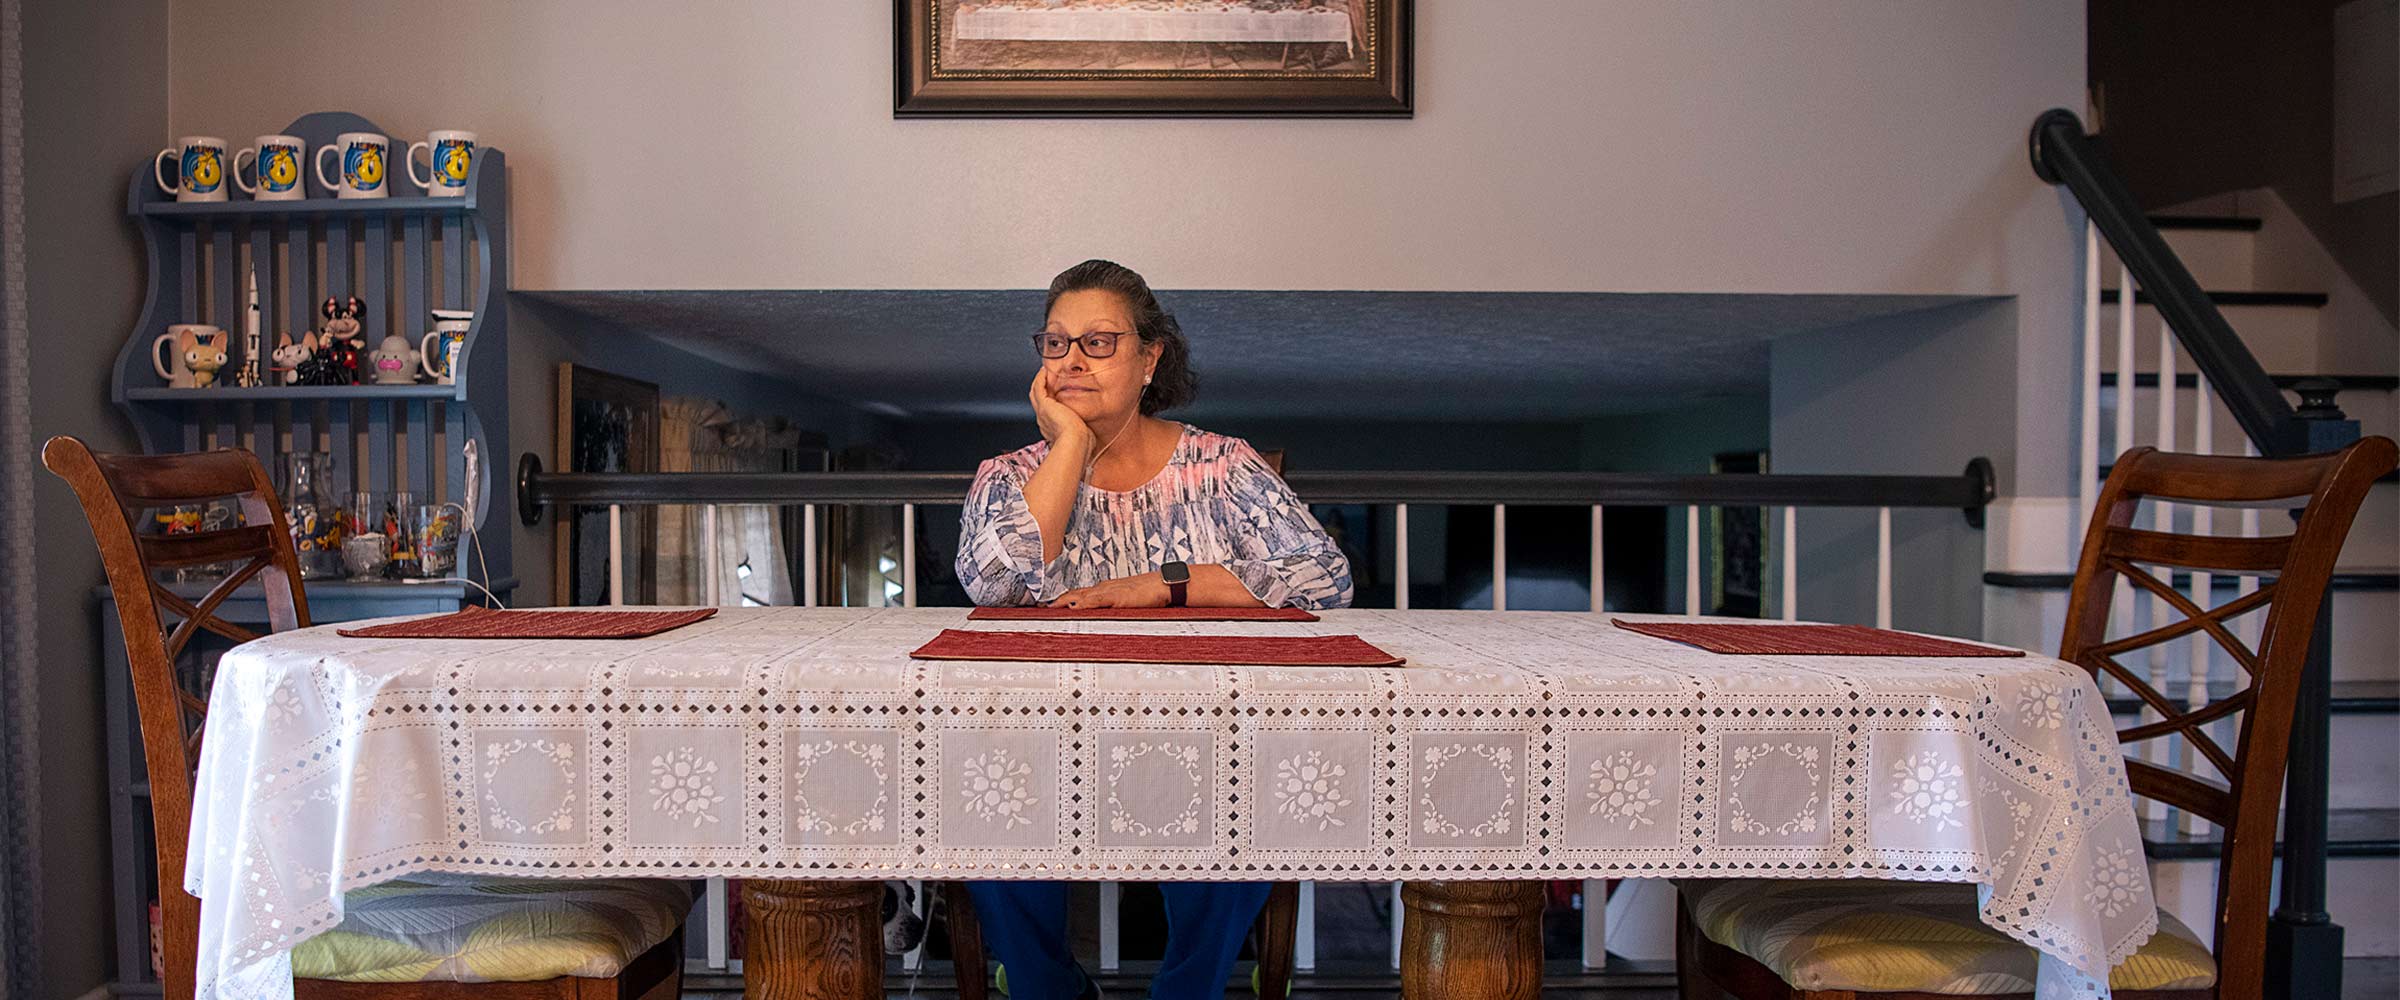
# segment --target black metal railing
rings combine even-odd
[[[1990,462],[1978,457],[1957,475],[1666,474],[1587,472],[1301,471],[1282,477],[1303,501],[1315,504],[1365,503],[1584,505],[1957,508],[1977,527],[1996,490]],[[968,472],[570,473],[544,471],[538,458],[528,452],[519,462],[517,492],[519,514],[525,525],[537,524],[546,508],[556,506],[723,504],[956,504],[964,499],[974,477]]]
[[[2180,260],[2110,164],[2101,138],[2087,133],[2077,115],[2064,109],[2053,109],[2037,117],[2028,140],[2034,172],[2045,181],[2068,189],[2258,452],[2271,458],[2336,450],[2359,438],[2359,429],[2332,402],[2340,383],[2327,379],[2306,380],[2295,387],[2303,401],[2296,410]],[[2323,603],[2300,687],[2289,747],[2281,893],[2270,924],[2268,995],[2279,999],[2340,996],[2343,932],[2326,911],[2326,851],[2330,790],[2330,601]],[[2137,303],[2133,287],[2119,289],[2119,308],[2131,310]],[[2119,391],[2130,388],[2133,372],[2119,372]]]

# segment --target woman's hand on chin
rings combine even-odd
[[[1029,397],[1039,429],[1045,440],[1056,446],[1067,445],[1077,436],[1087,440],[1092,436],[1089,426],[1078,414],[1058,399],[1049,384],[1049,368],[1038,367],[1030,387]]]
[[[1122,577],[1091,586],[1069,591],[1049,603],[1050,607],[1087,608],[1147,608],[1168,606],[1171,594],[1160,573],[1152,572],[1134,576]]]

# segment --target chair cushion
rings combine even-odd
[[[427,874],[410,875],[347,894],[345,919],[337,927],[302,942],[292,953],[294,977],[359,982],[459,981],[464,982],[538,981],[564,976],[607,978],[674,933],[685,919],[695,900],[695,882],[653,879],[568,880]]]
[[[1757,960],[1792,986],[1806,990],[1913,991],[1959,995],[2026,993],[2033,991],[2038,959],[2034,950],[1984,925],[1978,917],[1975,887],[1957,884],[1831,881],[1723,880],[1679,882],[1692,923],[1707,938]],[[2113,991],[2201,989],[2215,984],[2214,957],[2190,929],[2162,910],[2157,934],[2110,973]]]

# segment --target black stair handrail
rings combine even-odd
[[[2051,109],[2036,118],[2029,140],[2033,170],[2042,180],[2068,189],[2161,314],[2169,328],[2261,454],[2279,458],[2308,452],[2307,430],[2284,396],[2163,238],[2108,161],[2102,138],[2088,134],[2078,116],[2065,109]],[[2133,307],[2121,297],[2120,308]]]
[[[1950,508],[1962,511],[1971,527],[1982,528],[1985,509],[1997,496],[1990,460],[1977,456],[1957,475],[1671,474],[1569,471],[1545,472],[1415,471],[1300,471],[1282,477],[1305,503],[1526,504],[1530,505],[1755,506]],[[948,505],[963,502],[974,473],[961,471],[786,472],[546,472],[535,454],[526,452],[518,464],[517,501],[520,520],[530,527],[554,507],[617,505],[797,504]]]

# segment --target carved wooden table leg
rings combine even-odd
[[[746,919],[744,994],[750,1000],[879,1000],[883,996],[880,909],[883,886],[874,880],[822,881],[743,879],[742,888]]]
[[[1542,949],[1540,916],[1545,903],[1540,882],[1510,881],[1506,882],[1407,882],[1401,890],[1404,912],[1401,979],[1406,1000],[1537,1000],[1540,993]]]

